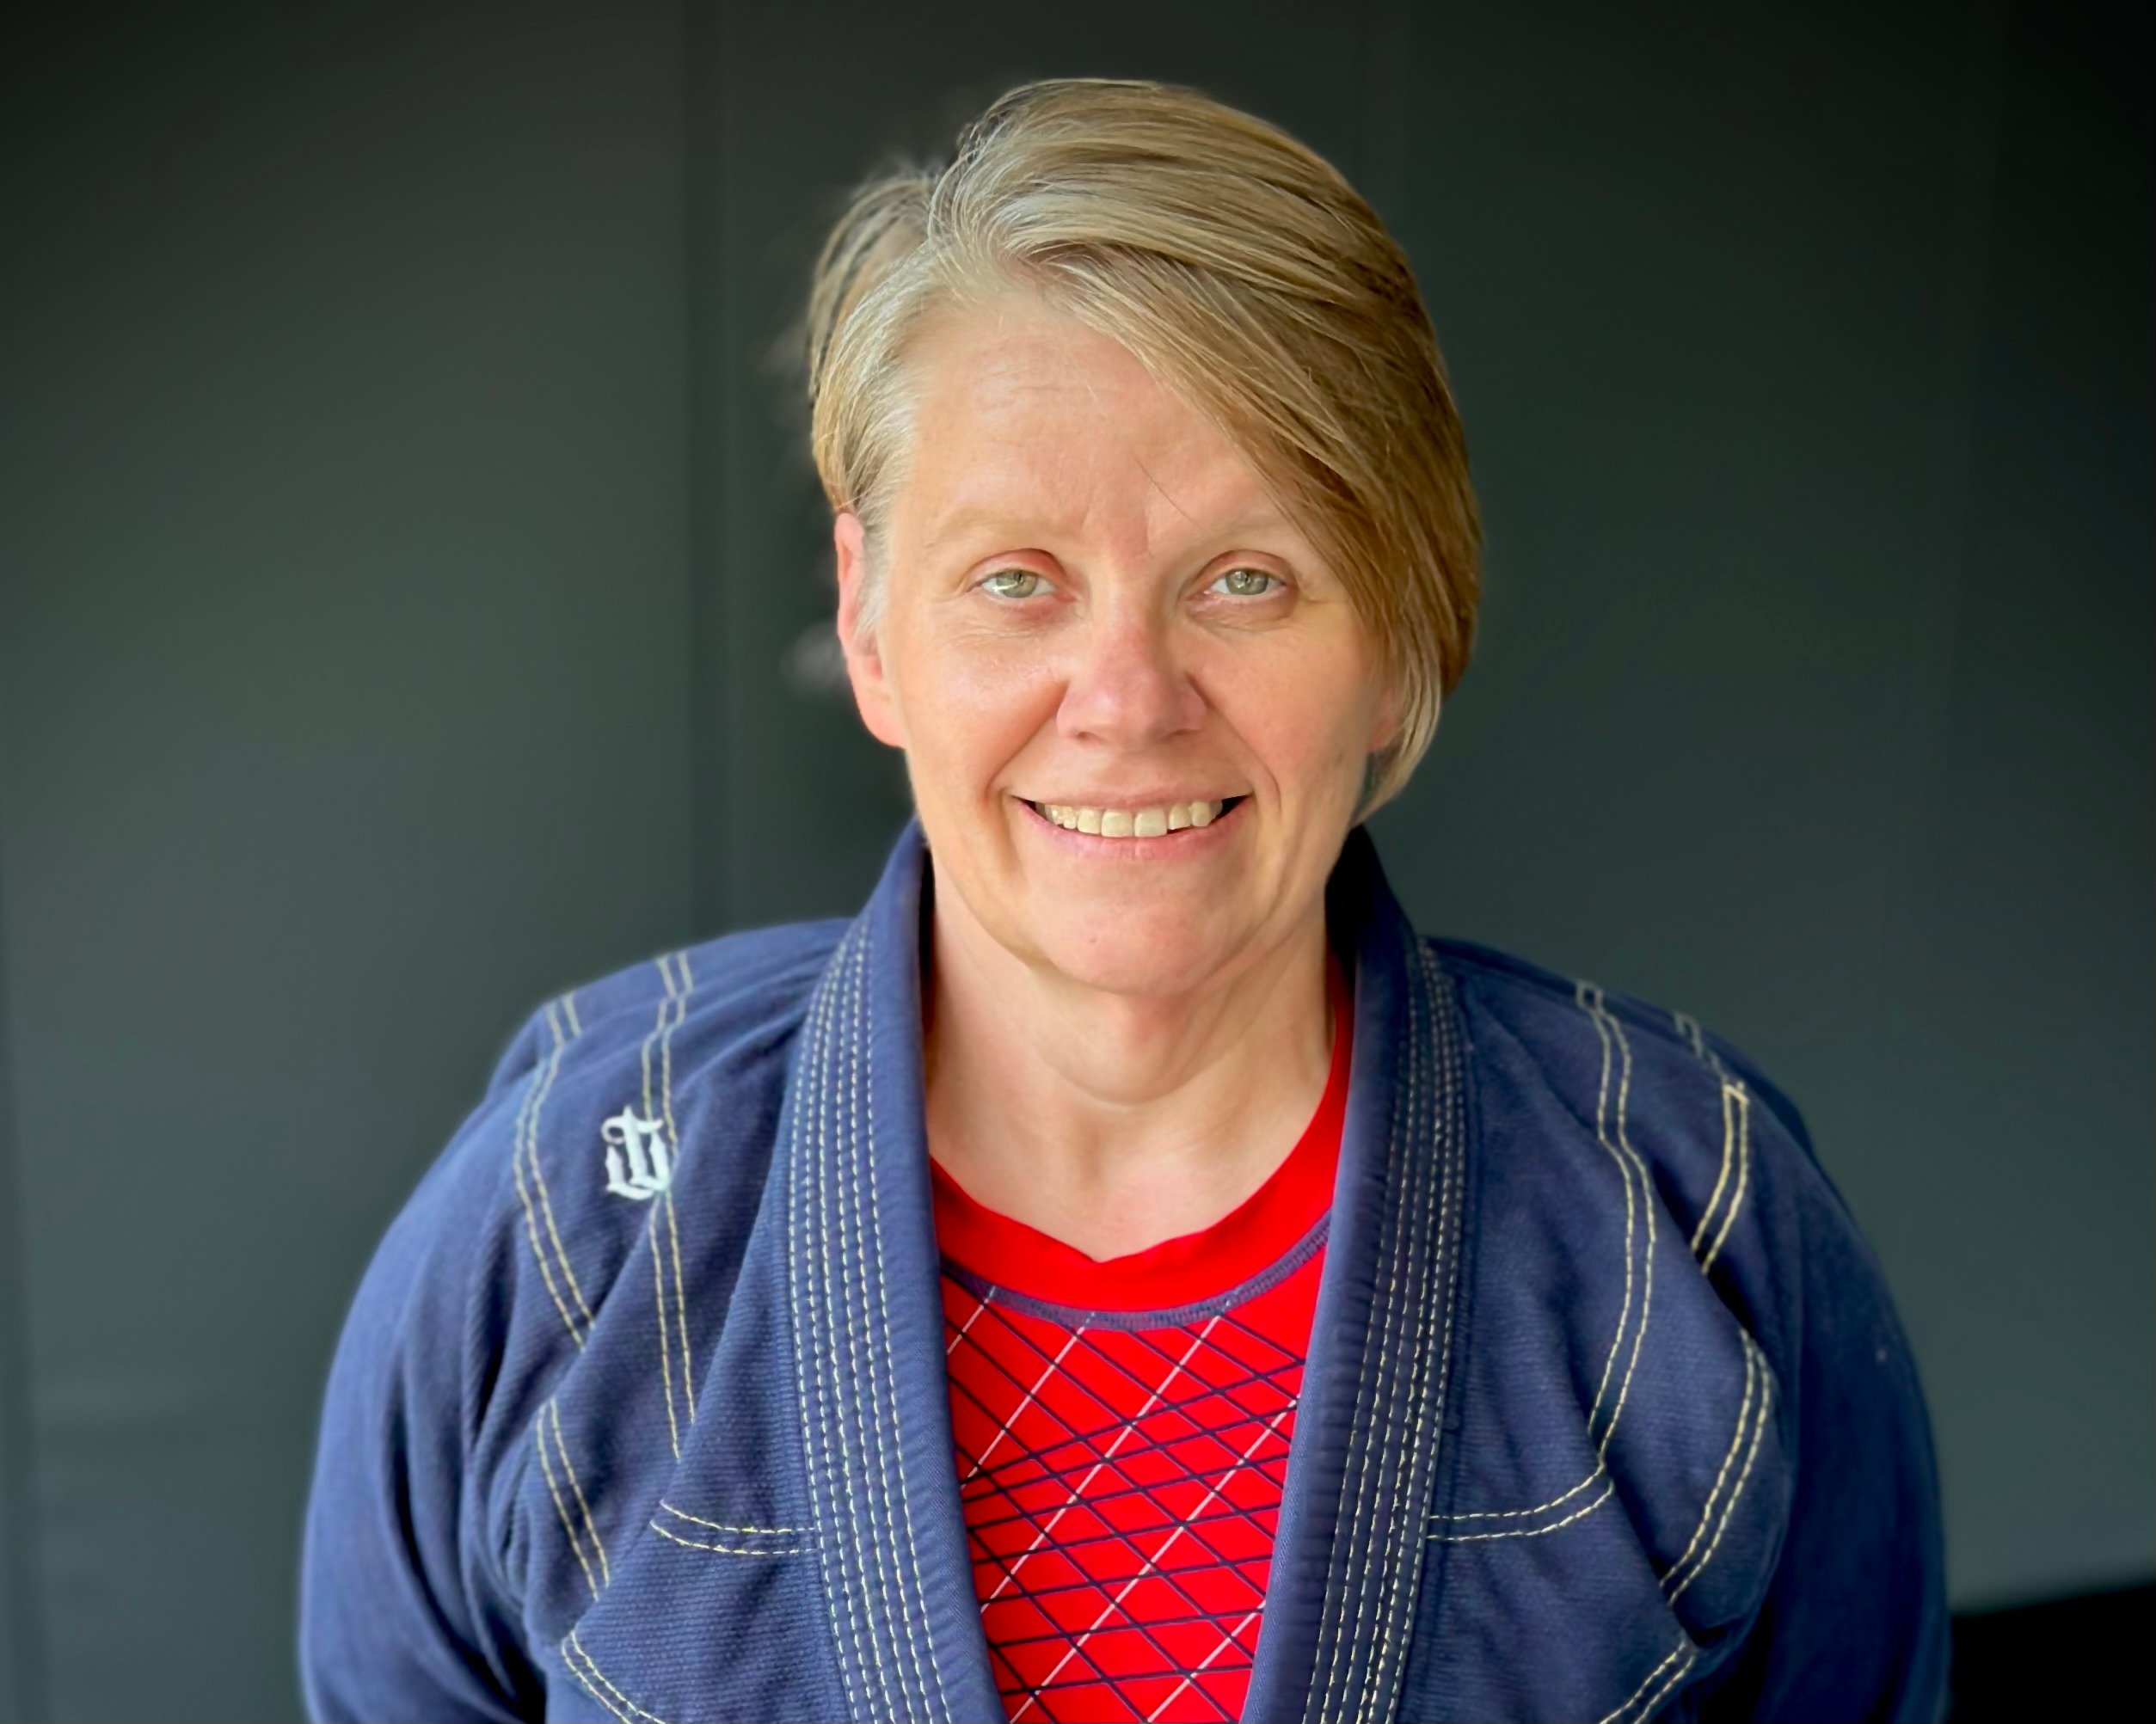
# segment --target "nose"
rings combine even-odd
[[[1179,657],[1172,622],[1140,605],[1109,605],[1067,636],[1065,692],[1058,711],[1058,731],[1067,739],[1101,741],[1122,750],[1141,749],[1202,726],[1205,702]]]

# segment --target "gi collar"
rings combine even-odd
[[[919,934],[924,845],[917,821],[902,832],[871,900],[840,940],[808,1003],[777,1147],[786,1207],[787,1276],[796,1392],[828,1622],[854,1718],[990,1720],[1002,1717],[974,1586],[949,1420],[942,1308],[923,1116]],[[1461,1029],[1451,986],[1391,894],[1367,836],[1354,829],[1328,885],[1328,922],[1353,977],[1356,1011],[1349,1095],[1326,1262],[1316,1310],[1246,1715],[1253,1719],[1353,1719],[1381,1724],[1393,1717],[1422,1590],[1427,1522],[1451,1381],[1467,1139]]]

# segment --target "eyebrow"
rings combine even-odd
[[[1014,511],[991,506],[961,507],[942,521],[925,543],[925,549],[931,553],[953,539],[980,527],[998,526],[1025,537],[1041,525],[1037,520]],[[1229,537],[1263,528],[1293,530],[1293,524],[1273,505],[1267,503],[1256,506],[1212,531],[1209,537]]]

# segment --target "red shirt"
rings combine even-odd
[[[992,1661],[1010,1720],[1035,1723],[1239,1719],[1255,1652],[1323,1255],[1347,1094],[1351,1010],[1336,972],[1331,979],[1336,1031],[1324,1095],[1295,1149],[1249,1199],[1209,1228],[1103,1262],[979,1204],[931,1163],[943,1275],[950,1401],[962,1504]]]

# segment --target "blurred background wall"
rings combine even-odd
[[[855,906],[907,808],[900,765],[863,736],[832,672],[828,515],[808,461],[797,379],[772,361],[843,189],[890,150],[929,154],[1009,83],[1059,74],[1188,81],[1281,124],[1334,160],[1392,224],[1416,262],[1463,404],[1490,532],[1481,652],[1413,791],[1376,822],[1391,872],[1421,921],[1690,1011],[1751,1051],[1792,1095],[1885,1262],[1917,1347],[1938,1433],[1956,1604],[1971,1611],[2143,1582],[2156,1568],[2151,595],[2151,162],[2146,51],[2110,9],[2056,4],[1747,6],[1100,0],[1085,7],[458,3],[86,9],[9,30],[0,81],[0,1715],[117,1719],[291,1716],[298,1525],[329,1348],[365,1255],[525,1011],[548,991],[724,929]]]

